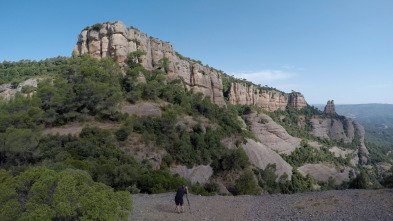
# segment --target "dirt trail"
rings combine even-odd
[[[312,192],[289,195],[278,194],[274,195],[250,196],[214,196],[206,197],[194,195],[189,196],[191,207],[191,214],[188,208],[187,200],[184,197],[186,212],[179,214],[175,213],[174,197],[175,193],[169,193],[150,195],[138,194],[132,196],[134,208],[129,220],[221,220],[262,220],[266,221],[273,220],[375,220],[393,220],[393,189],[385,190],[349,190],[316,192]]]

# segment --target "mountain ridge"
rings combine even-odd
[[[164,69],[171,78],[181,77],[184,80],[188,88],[210,97],[212,102],[220,106],[225,106],[222,80],[222,72],[208,66],[203,66],[201,62],[186,58],[175,51],[171,44],[153,37],[147,37],[147,35],[132,27],[128,28],[120,21],[113,22],[99,23],[85,29],[79,34],[77,43],[74,48],[73,53],[75,55],[89,54],[94,57],[99,59],[111,56],[117,62],[124,66],[128,60],[133,59],[137,63],[149,70],[158,69]],[[251,104],[259,106],[269,111],[282,110],[289,104],[298,109],[305,107],[306,103],[304,96],[299,93],[292,93],[288,94],[271,90],[265,90],[252,84],[246,83],[231,82],[228,97],[229,103],[234,104]],[[140,52],[138,57],[128,58],[128,54],[137,52]]]

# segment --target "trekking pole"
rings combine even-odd
[[[191,210],[190,203],[188,198],[188,194],[186,194],[186,196],[188,203],[190,212],[191,214]]]

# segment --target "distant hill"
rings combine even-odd
[[[335,105],[337,113],[345,116],[357,121],[362,124],[365,128],[366,132],[365,139],[369,142],[386,145],[393,144],[393,104],[345,104],[343,105]],[[313,105],[323,111],[325,105]]]

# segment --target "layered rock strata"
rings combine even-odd
[[[231,83],[229,91],[228,96],[229,103],[233,104],[250,105],[255,105],[260,107],[268,111],[284,110],[288,104],[297,109],[301,109],[307,106],[304,96],[299,93],[293,93],[289,94],[273,90],[263,90],[254,85],[247,84],[243,83]]]
[[[127,63],[127,54],[137,51],[141,51],[145,53],[135,61],[139,63],[145,68],[150,70],[155,69],[162,68],[159,64],[162,58],[167,58],[169,62],[165,70],[168,74],[169,79],[180,77],[184,79],[187,87],[195,92],[200,92],[211,98],[212,102],[220,106],[225,106],[222,84],[220,74],[212,68],[205,66],[187,59],[175,52],[171,44],[152,37],[149,37],[145,34],[134,28],[128,28],[121,22],[97,24],[90,28],[83,30],[78,37],[78,41],[73,50],[73,54],[78,56],[84,54],[89,54],[94,57],[99,59],[107,57],[111,57],[117,62],[124,66]]]
[[[121,21],[111,23],[97,24],[82,31],[78,37],[78,41],[73,50],[73,54],[78,56],[84,54],[88,54],[99,59],[107,57],[111,57],[123,66],[127,64],[127,54],[137,51],[145,52],[134,61],[141,64],[145,68],[150,70],[154,69],[161,68],[160,61],[164,58],[168,59],[169,63],[165,69],[168,75],[169,80],[180,77],[183,78],[188,89],[192,89],[195,93],[200,92],[211,98],[212,102],[220,106],[225,106],[221,76],[215,69],[209,67],[188,59],[175,52],[174,48],[170,43],[151,37],[132,27],[127,28]],[[268,111],[283,110],[289,104],[295,108],[300,109],[308,105],[301,93],[294,93],[288,94],[274,90],[260,90],[257,86],[238,83],[232,83],[228,96],[230,104],[251,104],[256,105]]]

